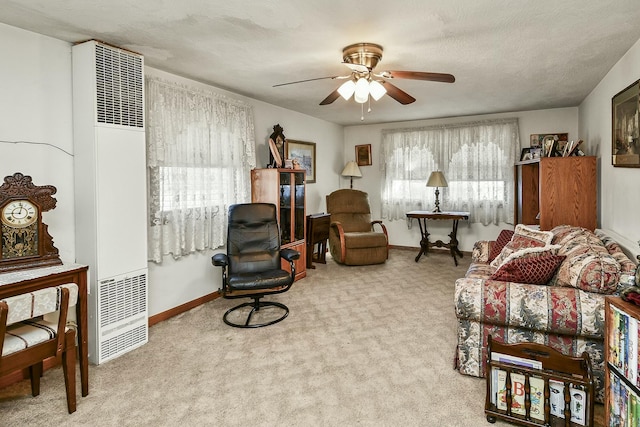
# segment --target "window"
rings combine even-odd
[[[405,218],[406,212],[413,210],[432,210],[435,204],[435,189],[425,187],[431,171],[442,170],[449,184],[440,190],[440,206],[446,210],[455,211],[470,211],[470,222],[493,223],[513,223],[513,164],[520,147],[517,118],[451,125],[442,125],[423,128],[391,130],[383,131],[382,153],[383,164],[382,217],[391,220]]]
[[[252,108],[243,103],[218,95],[185,87],[153,78],[146,79],[147,110],[147,162],[149,178],[149,259],[160,264],[164,255],[170,255],[176,258],[198,251],[217,248],[223,245],[226,237],[226,214],[230,205],[250,201],[250,171],[255,165],[255,146]]]

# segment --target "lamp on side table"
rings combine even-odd
[[[426,187],[435,187],[435,208],[432,212],[441,212],[439,205],[439,187],[447,187],[448,184],[444,176],[443,172],[439,171],[433,171],[430,175],[427,182]]]

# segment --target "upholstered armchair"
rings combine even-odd
[[[372,221],[370,207],[367,193],[358,190],[348,189],[340,189],[326,196],[327,210],[331,215],[331,223],[329,233],[329,246],[331,255],[336,262],[347,265],[364,265],[384,263],[388,257],[388,236],[386,226],[379,220]],[[377,232],[373,227],[381,229]]]

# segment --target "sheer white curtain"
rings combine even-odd
[[[255,151],[253,111],[250,105],[216,94],[183,86],[155,78],[146,78],[147,130],[147,163],[149,179],[149,219],[148,252],[150,260],[158,263],[162,262],[162,256],[171,254],[175,258],[197,251],[223,246],[226,235],[226,218],[229,205],[250,201],[250,170],[255,167]]]
[[[413,210],[432,210],[435,203],[435,189],[426,187],[427,180],[431,172],[437,170],[443,171],[449,186],[440,190],[440,205],[442,210],[470,212],[470,221],[484,224],[513,223],[514,184],[513,165],[520,150],[518,119],[501,119],[494,120],[418,128],[383,130],[382,138],[381,168],[383,172],[382,197],[382,217],[390,220],[406,218],[406,212]]]

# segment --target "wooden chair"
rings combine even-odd
[[[65,380],[68,413],[74,413],[76,408],[75,371],[76,354],[75,329],[66,327],[68,308],[77,302],[78,286],[72,283],[10,297],[0,301],[0,366],[0,377],[22,369],[29,369],[32,393],[35,398],[39,393],[44,360],[51,357],[62,358],[63,371]],[[59,311],[58,323],[45,320],[41,316]]]

